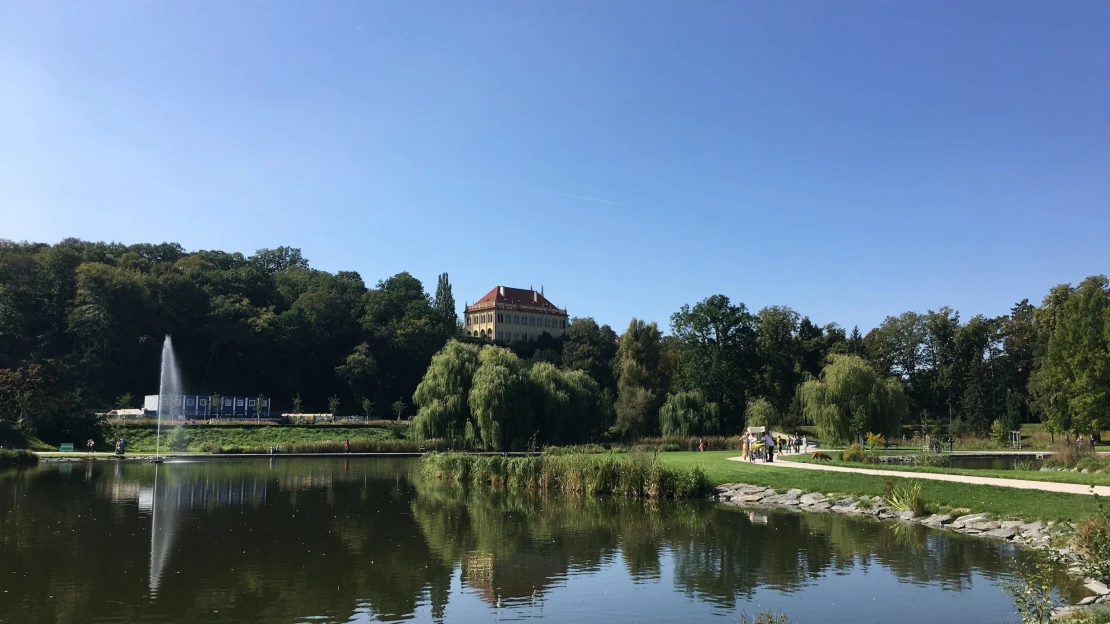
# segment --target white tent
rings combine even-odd
[[[748,427],[747,430],[748,433],[757,434],[762,434],[766,432],[766,427],[760,426],[756,427]]]

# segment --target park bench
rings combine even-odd
[[[59,446],[59,451],[64,452],[74,452],[74,447],[73,443],[64,443]]]

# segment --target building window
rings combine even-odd
[[[531,326],[535,326],[535,317],[529,317],[529,325]]]
[[[519,314],[515,314],[517,315],[513,315],[513,322],[514,324],[518,324],[520,323],[520,319]]]

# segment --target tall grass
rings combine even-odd
[[[7,466],[33,465],[38,463],[39,457],[33,452],[21,449],[19,450],[0,450],[0,467]]]
[[[422,473],[428,477],[518,490],[557,490],[595,495],[612,495],[655,498],[697,498],[706,496],[713,488],[701,467],[685,468],[667,468],[654,455],[634,454],[623,456],[588,454],[544,455],[529,457],[476,456],[459,453],[428,453],[422,460]]]

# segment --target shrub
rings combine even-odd
[[[173,431],[168,440],[168,447],[174,451],[185,451],[188,447],[188,440],[183,426],[178,426]]]
[[[1093,472],[1106,468],[1106,461],[1094,455],[1086,455],[1078,459],[1074,467],[1080,470],[1086,470]]]
[[[852,443],[841,455],[841,460],[847,462],[861,462],[866,454],[864,452],[858,443]]]
[[[909,510],[913,512],[915,517],[925,515],[926,511],[926,505],[921,493],[921,487],[920,483],[914,482],[901,485],[894,485],[888,482],[888,494],[886,498],[887,505],[895,510],[902,511]]]
[[[866,446],[868,451],[873,452],[884,448],[886,441],[885,437],[881,434],[871,433],[867,433],[866,438]]]
[[[917,453],[915,457],[915,465],[927,467],[948,467],[950,463],[948,455],[942,452],[937,452],[926,449]]]
[[[1035,460],[1026,459],[1015,461],[1015,470],[1024,471],[1038,471],[1038,466]]]
[[[1084,555],[1084,559],[1082,564],[1083,572],[1089,577],[1105,583],[1110,582],[1110,513],[1105,509],[1102,499],[1095,494],[1095,500],[1098,511],[1080,523],[1077,529],[1077,545]]]
[[[1013,597],[1013,603],[1024,624],[1046,624],[1051,621],[1053,612],[1058,605],[1053,589],[1058,558],[1048,549],[1035,551],[1032,560],[1017,566],[1012,580],[1003,584],[1005,591]]]
[[[1054,455],[1045,461],[1046,466],[1057,468],[1075,468],[1082,458],[1092,456],[1094,451],[1088,446],[1081,446],[1061,440],[1052,446],[1051,450]]]
[[[990,440],[996,445],[1001,447],[1007,445],[1009,434],[1000,420],[996,419],[992,423],[990,431]]]
[[[21,449],[19,450],[0,450],[0,466],[8,466],[31,465],[37,464],[39,460],[38,455],[30,451]]]

